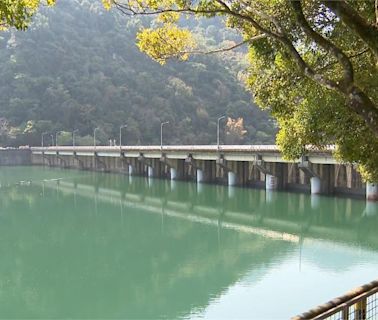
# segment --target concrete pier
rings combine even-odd
[[[368,182],[366,186],[366,199],[369,201],[378,201],[378,183],[372,183]]]
[[[197,183],[202,183],[204,180],[203,170],[199,169],[197,169],[196,172],[196,179]]]
[[[277,190],[278,188],[278,178],[275,176],[268,174],[266,174],[266,190]]]
[[[152,166],[148,166],[148,177],[150,178],[154,177],[154,168]]]
[[[311,189],[311,194],[321,194],[321,181],[319,177],[313,177],[310,179]]]
[[[176,180],[177,178],[177,170],[174,168],[170,168],[170,179],[172,180]]]
[[[237,177],[235,173],[231,171],[229,171],[228,174],[228,185],[231,186],[235,186],[237,183]]]

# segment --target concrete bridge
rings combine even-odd
[[[196,145],[194,146],[103,146],[81,146],[37,147],[31,148],[31,163],[37,165],[45,165],[88,170],[95,170],[109,172],[119,172],[124,174],[146,176],[150,178],[164,178],[174,180],[192,180],[198,183],[220,183],[232,186],[245,186],[265,188],[269,190],[300,190],[310,192],[314,194],[342,194],[365,195],[368,200],[378,200],[378,185],[373,183],[364,184],[354,165],[337,162],[332,155],[334,148],[330,147],[324,150],[317,150],[309,151],[307,155],[295,161],[284,160],[276,145],[225,145],[221,146],[209,145]]]

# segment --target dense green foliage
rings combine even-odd
[[[25,30],[28,26],[31,21],[32,17],[35,13],[39,6],[44,5],[51,5],[55,4],[55,0],[2,0],[0,3],[0,30],[5,30],[11,27],[21,30]]]
[[[40,145],[42,132],[64,131],[59,140],[60,144],[71,143],[69,132],[77,128],[81,137],[76,140],[82,144],[92,143],[93,128],[97,127],[101,129],[98,136],[102,143],[108,143],[108,139],[118,139],[119,126],[127,122],[123,143],[129,144],[158,144],[160,137],[160,121],[170,121],[166,142],[172,144],[191,144],[214,143],[216,139],[216,125],[217,117],[224,114],[235,119],[242,116],[247,133],[239,143],[274,143],[275,126],[268,116],[251,103],[251,97],[237,81],[237,69],[225,60],[215,56],[198,56],[185,63],[170,62],[164,66],[152,61],[137,49],[134,36],[143,24],[141,20],[124,17],[117,12],[106,12],[100,3],[84,0],[80,6],[75,1],[65,1],[52,8],[44,9],[34,16],[34,22],[26,32],[11,30],[2,32],[0,43],[0,68],[2,76],[0,80],[0,145],[17,145],[21,144]],[[207,21],[198,21],[192,26],[198,34],[202,33],[208,37],[209,45],[224,38],[227,30],[221,30]],[[50,143],[51,139],[47,134],[44,140]]]
[[[313,146],[320,148],[330,144],[337,145],[337,154],[341,160],[357,164],[365,179],[371,181],[378,181],[378,13],[376,0],[341,0],[335,1],[321,0],[160,0],[106,0],[113,6],[125,14],[138,15],[150,14],[157,17],[154,27],[142,29],[137,38],[138,46],[155,60],[164,64],[169,56],[184,60],[188,59],[189,52],[196,51],[195,37],[186,26],[182,24],[182,16],[213,17],[222,17],[229,27],[239,33],[243,39],[242,43],[249,45],[249,69],[248,86],[255,96],[257,102],[262,108],[269,108],[281,128],[276,142],[287,159],[297,159]]]

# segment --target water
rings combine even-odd
[[[79,171],[25,167],[9,168],[1,167],[0,173],[0,317],[5,318],[118,318],[218,319],[222,318],[275,319],[286,319],[341,294],[354,287],[378,278],[378,212],[376,203],[366,206],[366,201],[340,198],[314,197],[302,194],[284,193],[267,193],[261,190],[243,189],[139,178]]]

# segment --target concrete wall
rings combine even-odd
[[[28,149],[3,149],[5,150],[0,150],[0,166],[6,166],[25,165],[30,165],[31,163],[31,151]]]

